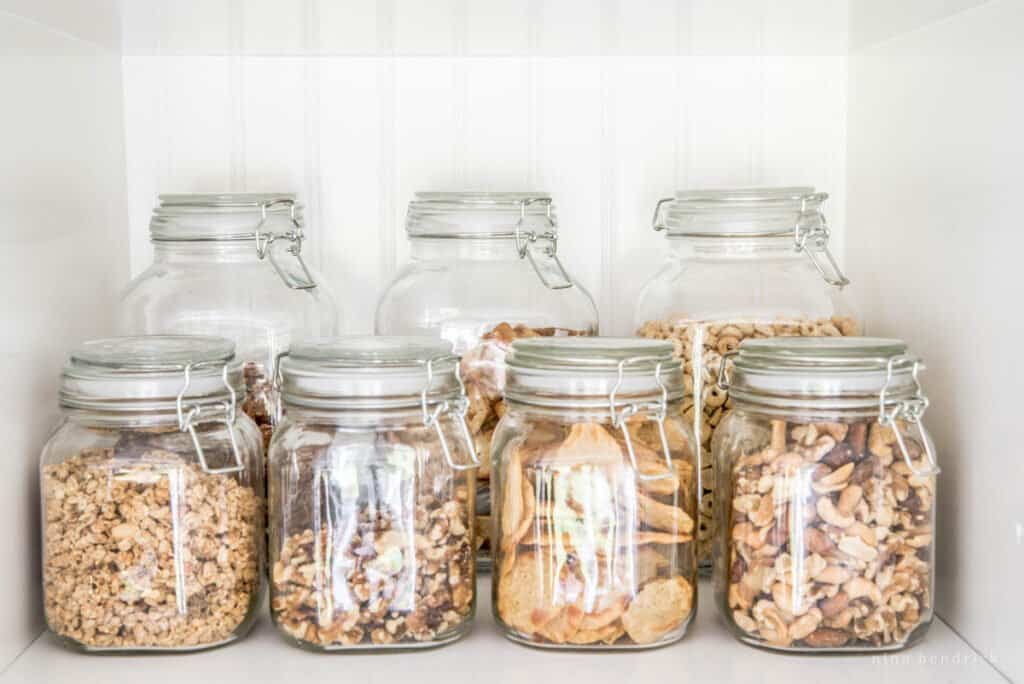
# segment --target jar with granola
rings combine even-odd
[[[338,334],[338,308],[324,281],[303,261],[303,209],[292,194],[236,194],[161,195],[149,225],[155,261],[128,285],[122,296],[118,319],[121,334],[194,334],[223,336],[235,341],[238,358],[243,361],[244,394],[240,399],[242,410],[258,424],[268,445],[277,411],[269,371],[277,354],[287,349],[292,339]]]
[[[603,650],[642,648],[664,645],[682,639],[696,608],[695,526],[697,479],[695,440],[678,407],[683,395],[683,376],[669,343],[631,338],[532,339],[515,341],[508,359],[507,411],[495,433],[493,611],[509,639],[533,646]]]
[[[72,353],[62,375],[60,399],[64,419],[44,448],[41,459],[42,567],[45,618],[48,628],[70,646],[88,652],[187,651],[222,645],[245,636],[253,622],[264,586],[263,454],[259,429],[236,405],[243,383],[241,363],[234,360],[233,343],[221,337],[146,336],[99,340],[85,343]]]
[[[745,340],[723,363],[721,384],[735,400],[735,407],[716,432],[713,447],[716,464],[716,516],[720,524],[713,546],[715,598],[730,628],[741,641],[778,650],[815,652],[899,650],[922,639],[933,617],[936,460],[933,445],[921,422],[928,403],[917,378],[923,363],[898,339],[846,338]]]
[[[270,454],[271,615],[280,632],[293,644],[316,651],[407,649],[443,645],[464,636],[470,628],[475,608],[474,473],[477,462],[465,417],[468,405],[449,344],[434,338],[400,337],[347,337],[296,344],[278,365],[285,416],[273,439]]]
[[[504,411],[503,393],[505,378],[503,361],[512,341],[519,338],[597,335],[598,315],[590,295],[565,269],[557,253],[557,221],[550,195],[540,193],[418,192],[408,208],[406,228],[410,240],[411,263],[400,272],[379,301],[376,317],[377,334],[428,335],[447,340],[462,358],[462,372],[470,404],[468,420],[481,462],[478,477],[477,505],[481,569],[490,568],[490,445],[495,427]]]
[[[729,396],[715,385],[722,356],[748,338],[858,335],[858,325],[845,300],[846,279],[828,248],[829,230],[821,207],[828,194],[806,187],[684,191],[657,203],[653,227],[667,235],[668,253],[664,265],[643,288],[634,317],[640,336],[670,340],[684,369],[687,396],[681,408],[693,426],[702,455],[707,455],[716,427],[733,405]],[[704,456],[697,553],[706,569],[713,532],[713,460]]]

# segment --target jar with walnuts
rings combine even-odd
[[[723,356],[748,338],[843,336],[859,334],[858,324],[844,297],[848,282],[828,248],[829,231],[822,206],[828,194],[806,187],[679,191],[674,197],[661,200],[655,210],[654,229],[666,233],[668,252],[662,268],[645,284],[636,307],[635,322],[639,336],[670,340],[684,371],[687,396],[681,410],[692,424],[702,455],[707,456],[717,426],[732,407],[731,397],[716,386],[715,379]],[[713,532],[714,482],[712,458],[704,457],[697,551],[706,569]]]
[[[899,339],[847,338],[746,340],[723,363],[721,386],[727,386],[736,406],[716,431],[713,448],[716,465],[716,517],[720,524],[713,547],[715,599],[733,633],[743,642],[779,650],[816,652],[899,650],[922,639],[933,618],[934,592],[936,459],[933,445],[921,422],[928,402],[917,379],[923,364]]]
[[[490,446],[494,430],[504,411],[505,357],[513,340],[523,338],[597,335],[597,313],[590,295],[567,271],[558,254],[558,222],[550,194],[521,192],[420,192],[409,204],[406,222],[411,260],[384,292],[376,311],[375,333],[386,335],[429,335],[449,341],[462,359],[462,372],[470,404],[467,419],[480,459],[476,496],[480,568],[490,568],[491,461]]]
[[[475,453],[465,418],[468,405],[458,372],[458,361],[445,342],[432,338],[390,337],[346,337],[297,344],[280,360],[278,376],[285,416],[272,441],[269,460],[271,616],[281,634],[292,644],[315,651],[408,649],[443,645],[464,636],[471,627],[475,607],[474,498]]]
[[[261,434],[255,423],[242,412],[238,401],[244,382],[241,362],[234,360],[234,344],[220,337],[144,336],[88,341],[72,352],[62,374],[60,397],[63,420],[46,445],[41,456],[42,548],[44,615],[48,628],[70,647],[91,652],[190,651],[229,643],[247,635],[262,599],[264,570],[263,456]]]
[[[514,342],[508,361],[507,411],[495,433],[493,457],[495,462],[493,538],[496,546],[492,596],[495,617],[509,639],[532,646],[601,650],[645,648],[668,644],[683,638],[696,607],[695,515],[698,472],[694,437],[678,408],[683,395],[682,369],[674,362],[670,343],[632,338],[538,338]]]

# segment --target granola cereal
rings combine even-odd
[[[263,525],[261,498],[254,489],[229,475],[210,475],[192,461],[168,450],[144,450],[145,437],[120,442],[119,447],[86,449],[57,464],[42,467],[42,492],[45,516],[43,566],[45,617],[52,632],[90,649],[198,648],[222,643],[236,637],[252,615],[260,592]]]
[[[640,337],[670,340],[674,345],[674,354],[683,364],[686,397],[682,407],[683,414],[692,424],[703,454],[698,540],[698,556],[703,560],[708,559],[714,531],[712,515],[715,477],[710,456],[710,448],[715,429],[732,408],[732,399],[716,383],[723,355],[737,349],[742,341],[749,338],[786,337],[832,337],[858,335],[858,325],[852,318],[841,316],[816,319],[778,319],[771,321],[755,321],[738,319],[709,321],[692,319],[682,314],[659,320],[648,321],[636,332]]]
[[[300,448],[282,462],[278,453],[272,473],[272,496],[275,502],[272,537],[277,545],[271,573],[271,611],[278,628],[302,645],[322,649],[397,647],[446,643],[464,633],[472,619],[475,597],[475,573],[472,516],[473,496],[472,475],[455,473],[445,463],[431,431],[419,427],[408,434],[387,433],[364,445],[367,449],[361,457],[357,441],[349,445],[349,459],[332,455],[330,444]]]
[[[689,456],[693,447],[682,431],[669,429],[671,460],[656,451],[650,421],[634,420],[628,425],[637,461],[635,470],[628,457],[621,432],[601,423],[560,423],[537,420],[504,446],[495,494],[497,544],[494,577],[496,614],[512,638],[531,644],[597,648],[661,644],[680,638],[694,611],[696,569],[693,543],[695,502],[694,475]],[[660,478],[642,480],[640,474]]]
[[[917,475],[900,455],[895,432],[873,420],[846,422],[790,422],[765,419],[754,439],[715,443],[732,465],[727,481],[719,482],[729,493],[730,506],[721,505],[726,567],[716,568],[725,580],[723,601],[735,627],[750,641],[776,647],[802,649],[863,649],[899,647],[931,617],[934,476]],[[899,426],[916,470],[922,471],[926,463],[922,444]]]
[[[494,431],[505,410],[503,394],[505,386],[504,359],[514,340],[536,337],[579,336],[589,335],[589,331],[575,330],[552,327],[535,328],[520,324],[514,325],[503,321],[484,334],[477,346],[462,355],[461,371],[470,405],[467,421],[474,438],[481,464],[477,476],[478,487],[477,498],[477,544],[485,556],[490,553],[491,500],[490,493],[491,463],[491,443]]]

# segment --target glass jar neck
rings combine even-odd
[[[208,241],[153,241],[154,261],[161,263],[191,263],[206,262],[223,263],[227,262],[238,263],[252,263],[260,261],[254,240],[212,240]]]
[[[408,407],[385,409],[377,408],[340,410],[335,408],[326,408],[298,405],[283,401],[284,421],[296,425],[330,425],[350,427],[359,429],[378,428],[392,430],[402,428],[425,428],[421,409]]]
[[[410,237],[410,258],[418,261],[451,260],[508,262],[523,261],[520,257],[513,238],[440,238]]]
[[[771,237],[704,237],[667,235],[668,247],[672,256],[680,258],[737,260],[746,259],[763,259],[799,261],[808,257],[797,249],[794,238],[790,235]]]

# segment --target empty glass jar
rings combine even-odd
[[[291,194],[193,194],[189,195],[161,195],[150,224],[155,262],[129,284],[122,296],[118,326],[123,334],[200,334],[224,336],[235,341],[237,356],[244,362],[245,394],[240,406],[259,424],[268,445],[276,406],[268,374],[277,354],[287,349],[292,339],[337,334],[338,312],[334,299],[322,281],[305,263],[300,253],[304,239],[302,207]]]
[[[223,338],[172,336],[103,339],[85,343],[72,353],[63,373],[60,396],[63,420],[42,451],[40,476],[42,501],[44,612],[48,628],[73,647],[89,651],[179,651],[210,647],[237,640],[249,630],[262,595],[264,534],[262,440],[258,428],[235,404],[243,386],[241,364],[233,359],[233,343]]]
[[[936,464],[931,440],[920,421],[928,404],[916,377],[922,365],[901,341],[869,338],[777,339],[744,340],[732,364],[723,361],[722,381],[736,405],[715,433],[713,448],[716,465],[716,519],[720,522],[713,553],[716,600],[729,626],[742,642],[787,651],[895,650],[922,639],[933,617]]]
[[[271,612],[279,631],[295,644],[312,650],[403,649],[442,645],[468,633],[475,608],[474,489],[475,454],[465,418],[468,403],[457,373],[459,360],[448,351],[449,344],[430,338],[390,337],[353,337],[296,344],[280,363],[281,397],[286,414],[271,443],[270,463]]]
[[[687,395],[682,410],[691,421],[702,452],[707,452],[717,425],[732,407],[731,398],[714,383],[723,354],[735,349],[743,339],[783,336],[841,336],[858,334],[858,327],[842,294],[848,283],[828,249],[829,231],[821,207],[828,195],[807,187],[683,191],[659,202],[654,219],[654,230],[665,231],[669,248],[665,263],[644,287],[638,302],[635,321],[640,336],[671,340],[684,368]],[[713,478],[711,458],[701,458],[704,467],[698,554],[706,562],[712,536]]]
[[[523,193],[418,193],[409,206],[406,227],[411,244],[412,262],[401,271],[379,301],[376,318],[377,334],[428,335],[448,340],[462,359],[462,372],[470,402],[468,419],[481,460],[477,501],[482,567],[489,567],[490,444],[495,426],[503,413],[504,359],[512,340],[525,337],[595,335],[598,329],[597,313],[589,294],[566,271],[557,254],[557,223],[551,197],[545,194]]]
[[[683,376],[669,343],[631,338],[534,339],[516,341],[508,358],[507,411],[495,433],[493,456],[496,465],[493,495],[495,554],[492,597],[495,616],[509,638],[531,646],[609,650],[665,645],[682,638],[696,608],[696,559],[694,542],[697,486],[694,437],[678,408],[683,396]]]

